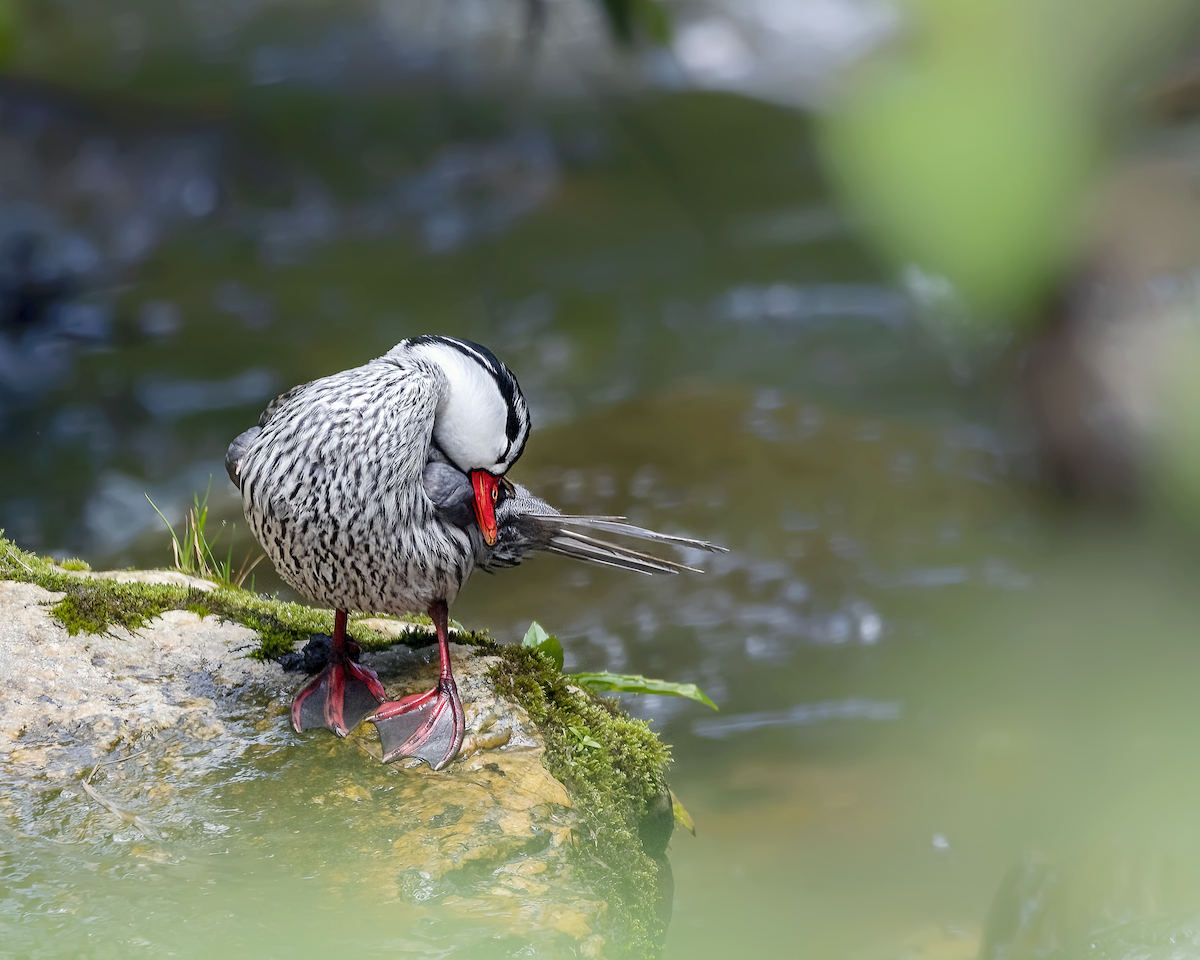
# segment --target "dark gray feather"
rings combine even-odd
[[[589,536],[569,528],[583,526],[644,540],[668,543],[676,547],[720,551],[725,549],[708,542],[665,534],[621,522],[621,518],[564,515],[519,484],[513,484],[514,492],[499,504],[496,511],[498,538],[488,556],[479,558],[479,564],[485,568],[514,566],[537,551],[558,553],[589,563],[616,567],[646,574],[660,573],[701,572],[692,567]]]
[[[226,453],[225,464],[227,472],[232,482],[240,489],[241,485],[241,467],[243,459],[256,438],[261,432],[262,426],[253,426],[236,437],[231,443]]]
[[[432,460],[426,465],[422,479],[425,493],[434,504],[438,518],[462,528],[468,528],[477,522],[473,510],[474,498],[473,490],[468,476],[453,466],[441,460]]]

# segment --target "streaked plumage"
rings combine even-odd
[[[522,453],[530,428],[528,411],[515,376],[483,346],[447,337],[425,336],[408,339],[371,363],[295,387],[271,403],[257,425],[233,440],[225,460],[229,475],[241,491],[246,521],[285,581],[312,602],[338,611],[330,666],[298,694],[292,712],[297,730],[320,724],[342,734],[364,717],[375,722],[383,737],[386,757],[419,756],[438,768],[453,758],[461,742],[463,722],[446,646],[446,610],[473,569],[512,566],[539,549],[645,573],[672,573],[694,569],[597,539],[583,530],[617,533],[685,548],[722,549],[704,542],[661,534],[621,522],[621,517],[567,517],[503,476]],[[438,687],[423,696],[383,703],[384,693],[373,673],[352,663],[344,632],[347,610],[399,613],[428,610],[437,625],[444,672]]]
[[[285,581],[312,602],[337,609],[400,613],[425,610],[434,599],[452,603],[485,546],[478,525],[446,522],[422,483],[430,461],[450,467],[448,449],[457,452],[460,477],[473,467],[499,467],[501,473],[521,454],[530,426],[518,387],[515,424],[506,407],[489,417],[463,417],[472,427],[489,420],[503,425],[501,440],[480,442],[465,429],[435,437],[435,419],[465,402],[452,391],[446,370],[429,356],[430,338],[413,338],[368,364],[293,388],[268,406],[257,427],[238,437],[231,445],[226,465],[241,490],[246,521]],[[458,350],[440,350],[445,362],[458,362]],[[491,358],[515,388],[516,380]],[[484,451],[471,458],[471,441]],[[480,403],[477,390],[464,401]]]

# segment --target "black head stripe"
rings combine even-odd
[[[441,335],[421,335],[406,341],[413,346],[435,343],[448,346],[471,358],[491,374],[507,407],[506,435],[509,444],[504,457],[520,436],[523,428],[528,422],[527,408],[517,380],[511,372],[488,348],[473,342]],[[521,437],[518,451],[509,462],[513,462],[523,451],[525,438]]]
[[[506,368],[489,349],[473,342],[440,335],[421,335],[408,340],[408,345],[415,346],[427,344],[437,344],[448,346],[473,359],[495,377],[499,377]]]

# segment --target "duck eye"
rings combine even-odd
[[[499,488],[497,486],[492,488],[491,494],[492,500],[497,501]]]

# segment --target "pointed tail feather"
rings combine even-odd
[[[480,565],[486,569],[517,564],[534,552],[545,551],[561,554],[590,563],[621,568],[644,574],[694,572],[703,571],[682,563],[658,557],[588,535],[575,528],[582,527],[643,540],[664,543],[677,548],[725,552],[725,548],[705,541],[665,534],[627,523],[621,517],[564,515],[519,485],[514,485],[514,493],[499,505],[496,512],[499,540],[485,557],[480,557]]]
[[[616,517],[551,514],[533,515],[535,519],[552,520],[560,524],[571,526],[584,526],[600,531],[668,544],[680,548],[700,549],[710,552],[728,552],[727,548],[710,542],[657,532],[628,523],[623,517]]]
[[[704,571],[673,561],[657,557],[571,531],[564,530],[551,539],[547,548],[551,552],[557,553],[590,563],[621,568],[646,574],[664,573],[675,574],[686,571],[699,573]]]

